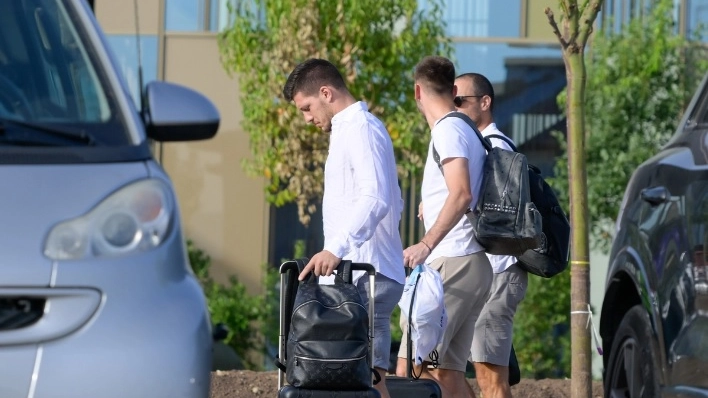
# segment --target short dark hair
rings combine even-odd
[[[483,96],[489,96],[491,100],[490,103],[490,111],[493,111],[494,107],[495,98],[494,91],[493,87],[491,83],[484,75],[477,73],[465,73],[458,76],[457,79],[467,79],[471,80],[475,93],[464,93],[468,95]]]
[[[288,77],[283,89],[283,95],[288,102],[292,101],[294,96],[299,93],[309,96],[316,94],[320,87],[324,85],[329,85],[337,89],[347,89],[343,77],[336,67],[330,62],[323,59],[311,58],[301,63],[295,67]]]
[[[447,94],[452,95],[455,78],[455,68],[452,62],[447,58],[439,56],[427,56],[420,61],[415,68],[414,79],[416,82],[421,83],[438,95],[442,95]]]

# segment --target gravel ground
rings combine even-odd
[[[277,371],[260,372],[236,370],[234,371],[217,371],[212,373],[211,388],[211,398],[224,398],[277,397]],[[513,398],[565,398],[570,397],[570,379],[545,379],[539,380],[523,379],[520,383],[512,387]],[[592,398],[603,398],[602,385],[600,381],[593,381],[592,390]],[[471,385],[479,398],[477,382],[473,379],[468,379]]]

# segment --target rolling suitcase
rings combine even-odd
[[[299,286],[298,275],[307,263],[307,258],[283,262],[280,268],[281,280],[280,305],[280,326],[278,356],[276,360],[276,365],[279,369],[278,376],[278,398],[318,398],[322,397],[353,398],[380,398],[380,393],[369,384],[368,388],[353,390],[319,389],[297,387],[285,384],[287,356],[287,346],[290,329],[290,321],[293,313],[296,294]],[[367,272],[370,279],[370,284],[368,316],[368,343],[367,364],[370,369],[373,358],[373,333],[375,269],[372,265],[363,263],[351,263],[351,271],[358,270]],[[351,272],[345,274],[345,283],[351,283]],[[337,268],[342,268],[343,261]]]
[[[399,377],[395,376],[387,377],[386,383],[389,394],[391,398],[442,398],[441,388],[436,381],[428,379],[421,379],[414,376],[412,370],[412,349],[411,326],[411,321],[412,309],[415,296],[415,291],[411,303],[411,307],[409,311],[409,321],[407,324],[407,358],[406,377]],[[410,271],[410,268],[406,268],[407,275]]]

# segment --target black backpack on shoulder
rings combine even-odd
[[[519,256],[529,249],[536,247],[541,243],[542,222],[540,214],[531,200],[528,176],[528,169],[526,156],[518,152],[492,146],[490,141],[481,134],[472,120],[462,112],[451,112],[444,117],[457,117],[466,122],[476,134],[487,153],[485,160],[480,190],[475,207],[467,210],[466,215],[472,226],[477,242],[490,254]],[[439,154],[433,144],[432,155],[440,170],[444,174]]]
[[[546,278],[552,277],[567,269],[569,259],[570,225],[554,191],[540,174],[540,170],[534,166],[529,165],[529,178],[531,199],[536,206],[542,217],[542,241],[539,247],[532,250],[528,250],[518,257],[520,267],[530,273]]]
[[[532,274],[546,278],[550,278],[564,271],[568,267],[570,235],[570,225],[555,193],[542,176],[539,169],[532,165],[528,165],[530,200],[534,203],[542,218],[542,226],[541,245],[537,248],[526,251],[517,258],[519,267]],[[514,145],[507,137],[495,134],[485,137],[502,139],[510,145],[514,151],[517,151]]]

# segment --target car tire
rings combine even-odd
[[[605,372],[604,389],[606,398],[653,398],[659,396],[659,383],[660,371],[656,368],[654,360],[658,354],[654,349],[653,336],[650,319],[645,309],[640,305],[636,305],[625,314],[615,334],[609,357],[608,367]]]

